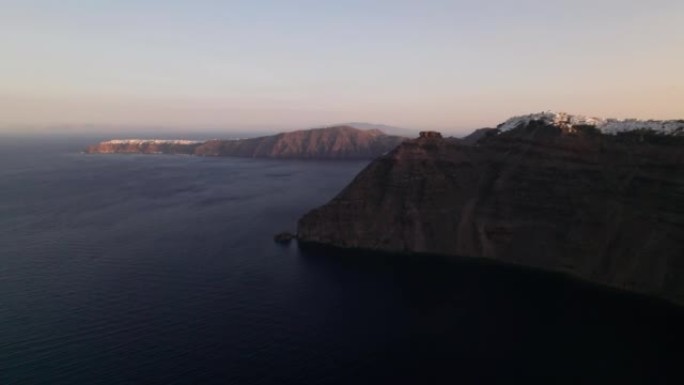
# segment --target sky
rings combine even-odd
[[[246,130],[303,128],[352,121],[362,121],[414,128],[456,131],[496,125],[510,116],[550,110],[604,117],[670,119],[684,117],[684,0],[514,0],[482,1],[393,0],[303,1],[275,0],[228,1],[124,0],[56,1],[0,0],[0,133],[38,128],[100,127]]]

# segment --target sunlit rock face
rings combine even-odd
[[[325,128],[288,132],[266,137],[229,141],[214,140],[206,142],[196,150],[196,155],[213,156],[236,156],[266,158],[326,159],[371,159],[389,151],[394,148],[406,138],[388,135],[378,130],[362,130],[347,126],[337,126]]]
[[[514,118],[470,141],[440,138],[436,135],[427,135],[405,142],[388,154],[375,160],[329,203],[306,214],[298,223],[299,242],[394,252],[425,253],[483,258],[570,273],[598,283],[656,295],[684,305],[684,138],[673,120],[661,131],[635,123],[632,129],[617,128],[604,120],[579,120],[574,117],[545,115],[541,117]]]

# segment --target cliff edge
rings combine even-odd
[[[342,247],[394,252],[424,253],[483,258],[569,273],[599,283],[658,296],[684,305],[684,121],[624,121],[596,119],[548,112],[513,118],[472,142],[447,139],[433,133],[422,133],[419,138],[405,142],[388,154],[373,161],[333,200],[303,216],[298,223],[299,241]]]

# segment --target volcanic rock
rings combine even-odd
[[[298,238],[301,243],[315,243],[338,247],[404,253],[420,253],[481,258],[564,272],[606,285],[647,293],[684,304],[684,121],[655,122],[623,121],[632,128],[626,129],[614,120],[591,120],[565,114],[545,114],[514,118],[478,138],[475,145],[454,139],[443,139],[430,133],[403,143],[388,154],[373,161],[333,200],[303,216],[298,222]]]

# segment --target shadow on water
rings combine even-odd
[[[683,378],[679,368],[684,336],[684,309],[659,300],[595,285],[560,274],[465,258],[455,260],[437,256],[397,255],[336,249],[315,245],[301,245],[300,256],[303,264],[330,279],[339,279],[344,289],[357,290],[355,298],[363,302],[374,295],[358,282],[384,282],[383,287],[396,288],[392,296],[403,313],[394,315],[401,325],[393,325],[405,339],[386,354],[387,371],[393,370],[398,378],[442,382],[471,380],[475,382],[531,380],[550,381],[554,383],[678,383]]]

